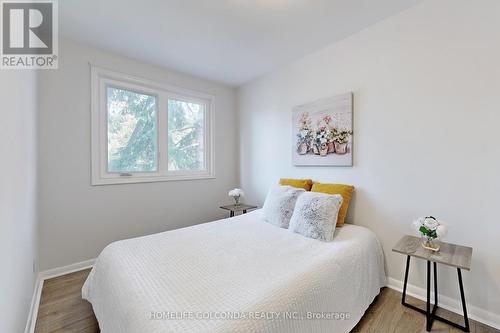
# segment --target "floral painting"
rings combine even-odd
[[[345,94],[323,99],[310,103],[298,106],[293,109],[293,127],[292,131],[293,135],[292,158],[294,165],[301,166],[352,166],[352,150],[353,138],[352,115],[352,93]]]

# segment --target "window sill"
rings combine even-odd
[[[145,183],[160,182],[177,181],[196,180],[211,179],[215,179],[215,174],[185,174],[183,175],[154,176],[143,176],[121,177],[116,177],[102,178],[92,179],[91,186],[107,185],[131,184],[138,183]]]

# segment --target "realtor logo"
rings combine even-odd
[[[1,63],[0,67],[4,69],[56,69],[58,64],[57,53],[58,46],[57,11],[57,4],[56,0],[25,1],[21,0],[5,0],[1,2],[1,16],[2,22],[1,26],[2,30],[1,35]]]

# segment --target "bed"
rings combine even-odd
[[[305,237],[263,222],[258,210],[250,213],[213,222],[113,243],[106,247],[99,256],[82,290],[82,296],[91,303],[102,333],[229,332],[349,332],[357,323],[385,283],[384,261],[381,247],[375,235],[368,228],[347,224],[335,230],[334,242],[323,242]]]

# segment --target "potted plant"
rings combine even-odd
[[[309,117],[309,113],[306,112],[301,115],[301,117],[299,120],[297,138],[297,150],[298,154],[303,155],[307,154],[310,149],[310,145],[312,138],[312,132],[310,128],[311,126],[311,121]]]
[[[315,154],[319,154],[321,156],[326,156],[328,152],[328,132],[326,128],[327,127],[320,127],[316,132],[314,138],[314,150]]]
[[[307,129],[301,129],[297,134],[297,152],[301,155],[307,154],[310,149],[310,143],[312,138],[311,131]]]
[[[336,152],[335,151],[335,137],[337,134],[337,133],[336,129],[332,128],[329,132],[328,135],[327,140],[328,138],[328,150],[327,152],[328,154]]]
[[[335,153],[340,155],[345,154],[347,153],[347,149],[349,140],[353,132],[345,130],[339,130],[341,131],[336,131],[335,138],[334,136]]]
[[[318,125],[320,127],[326,128],[325,129],[327,133],[327,154],[332,153],[333,153],[335,149],[334,146],[334,141],[335,131],[336,131],[332,125],[331,125],[333,118],[329,115],[325,115],[320,121]]]
[[[443,222],[432,216],[427,216],[425,217],[421,217],[417,219],[413,222],[413,227],[420,233],[422,240],[422,247],[423,247],[432,251],[438,251],[440,247],[437,239],[444,237],[447,231],[447,227],[443,223]]]

